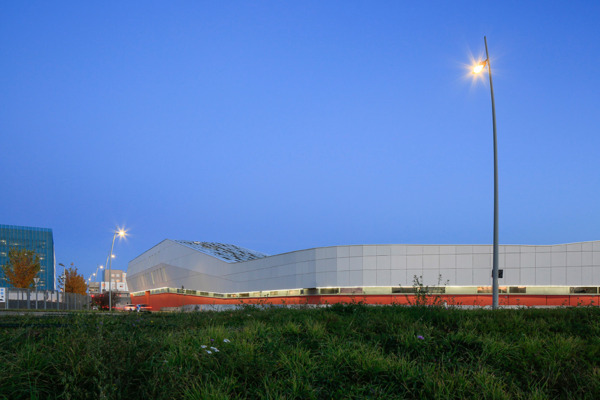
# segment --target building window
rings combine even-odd
[[[392,293],[395,294],[402,294],[415,293],[416,289],[417,288],[409,287],[392,287]]]
[[[362,294],[363,292],[363,288],[359,287],[357,288],[342,288],[340,289],[340,293],[345,294]]]
[[[487,286],[483,287],[483,286],[477,288],[477,293],[480,294],[492,294],[492,288],[491,286]],[[507,287],[499,287],[498,293],[507,293]]]
[[[597,294],[598,292],[598,288],[596,287],[570,287],[570,293],[573,294]]]
[[[324,289],[320,289],[320,293],[323,294],[338,294],[339,292],[339,288],[322,288]]]
[[[443,294],[446,292],[446,288],[444,287],[430,287],[427,289],[423,289],[426,291],[433,294]]]

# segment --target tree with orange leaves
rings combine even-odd
[[[9,284],[16,288],[32,288],[34,285],[34,279],[40,270],[41,269],[39,256],[34,251],[25,249],[11,248],[9,251],[9,261],[4,265],[1,266],[8,283]]]
[[[85,295],[87,291],[87,285],[85,280],[83,276],[79,274],[77,269],[74,265],[74,263],[71,263],[71,267],[65,269],[63,276],[59,277],[59,287],[61,287],[65,293],[72,293],[81,294]],[[60,265],[64,267],[63,263],[58,265]]]

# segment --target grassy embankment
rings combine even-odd
[[[0,398],[128,399],[215,398],[325,399],[336,398],[447,398],[499,399],[600,398],[600,308],[489,310],[465,310],[424,307],[369,307],[357,304],[318,309],[279,309],[261,310],[246,308],[238,311],[176,314],[119,314],[85,313],[66,316],[3,316],[0,320]]]

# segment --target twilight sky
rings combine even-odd
[[[489,81],[474,81],[466,66],[484,55],[483,35],[487,35],[496,97],[500,182],[500,244],[551,244],[600,239],[600,73],[600,1],[421,1],[126,1],[87,2],[5,1],[0,3],[0,185],[0,223],[53,228],[57,263],[75,263],[86,278],[107,259],[115,226],[126,226],[131,236],[115,245],[114,268],[126,269],[128,262],[165,238],[231,243],[272,254],[320,246],[347,244],[417,243],[422,244],[486,244],[492,242],[493,203],[492,125]]]

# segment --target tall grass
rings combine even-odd
[[[318,309],[258,309],[250,307],[231,312],[128,314],[73,314],[66,317],[4,316],[0,318],[0,398],[123,399],[328,399],[332,398],[361,399],[371,398],[496,399],[600,398],[600,308],[489,310],[466,310],[423,307],[370,307],[359,303]]]

